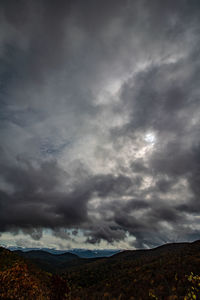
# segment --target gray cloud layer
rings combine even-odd
[[[1,139],[0,158],[0,232],[10,231],[14,233],[21,229],[37,240],[41,238],[43,228],[50,228],[59,236],[67,239],[68,235],[62,228],[73,229],[76,238],[78,228],[83,233],[86,242],[94,244],[104,240],[110,243],[119,242],[129,237],[129,244],[136,247],[150,246],[175,239],[188,240],[199,238],[200,150],[200,90],[199,86],[200,74],[199,34],[200,26],[200,6],[198,0],[170,1],[147,0],[135,1],[58,1],[21,1],[0,1],[0,135]]]

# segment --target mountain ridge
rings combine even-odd
[[[151,249],[135,250],[127,250],[114,255],[110,257],[86,259],[67,254],[57,255],[39,251],[29,253],[10,250],[0,247],[0,299],[25,299],[38,300],[42,299],[51,300],[95,300],[99,299],[112,300],[139,300],[160,299],[164,300],[195,299],[199,299],[200,291],[200,240],[192,242],[165,244]]]
[[[92,258],[99,257],[109,257],[115,254],[116,253],[123,251],[122,249],[93,249],[93,250],[85,248],[75,248],[68,250],[60,250],[49,248],[29,248],[17,247],[14,246],[6,248],[12,251],[18,251],[18,250],[23,252],[36,251],[44,251],[53,254],[57,254],[70,253],[75,254],[82,258],[89,258],[94,257]]]

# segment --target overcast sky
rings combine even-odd
[[[176,241],[192,241],[200,238],[200,45],[200,0],[116,0],[58,0],[0,0],[0,7],[0,233],[0,243],[5,246],[14,245],[29,247],[52,247],[63,249],[72,247],[95,248],[145,248]]]

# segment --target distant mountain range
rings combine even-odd
[[[59,250],[48,248],[31,248],[13,247],[8,247],[9,250],[14,251],[18,250],[21,251],[26,252],[38,250],[44,251],[52,254],[56,254],[71,253],[76,255],[81,258],[90,258],[105,257],[109,257],[113,255],[122,251],[123,250],[115,249],[103,249],[99,250],[99,249],[92,250],[86,249],[82,249],[76,248],[68,250]]]
[[[99,300],[97,299],[108,300],[118,299],[125,300],[159,300],[200,299],[200,240],[192,243],[177,243],[167,244],[153,249],[145,250],[130,250],[119,252],[109,257],[102,257],[84,258],[69,252],[55,254],[42,250],[29,250],[25,251],[17,250],[13,251],[0,247],[0,300],[10,299],[49,300]],[[75,249],[78,253],[92,250]]]

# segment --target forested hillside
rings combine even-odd
[[[125,251],[117,254],[109,258],[100,259],[82,264],[80,259],[80,264],[72,265],[69,258],[69,266],[65,260],[65,268],[59,263],[60,256],[49,256],[49,254],[41,253],[34,253],[40,255],[40,261],[44,256],[44,261],[52,258],[54,262],[52,266],[52,272],[47,272],[41,269],[37,262],[37,267],[30,258],[32,254],[25,258],[16,253],[0,248],[0,299],[56,299],[81,300],[92,299],[96,300],[105,299],[109,300],[130,299],[140,300],[151,299],[166,299],[170,300],[177,299],[200,299],[200,240],[192,243],[168,244],[154,249],[148,250]],[[79,259],[75,257],[71,257],[77,262]],[[59,262],[56,266],[56,258]]]
[[[35,266],[32,262],[24,259],[15,253],[3,248],[0,248],[0,299],[5,300],[14,299],[29,300],[27,299],[33,300],[37,299],[40,300],[45,299],[49,300],[58,299],[66,299],[66,293],[69,291],[66,281],[60,277],[43,271],[39,268]]]

